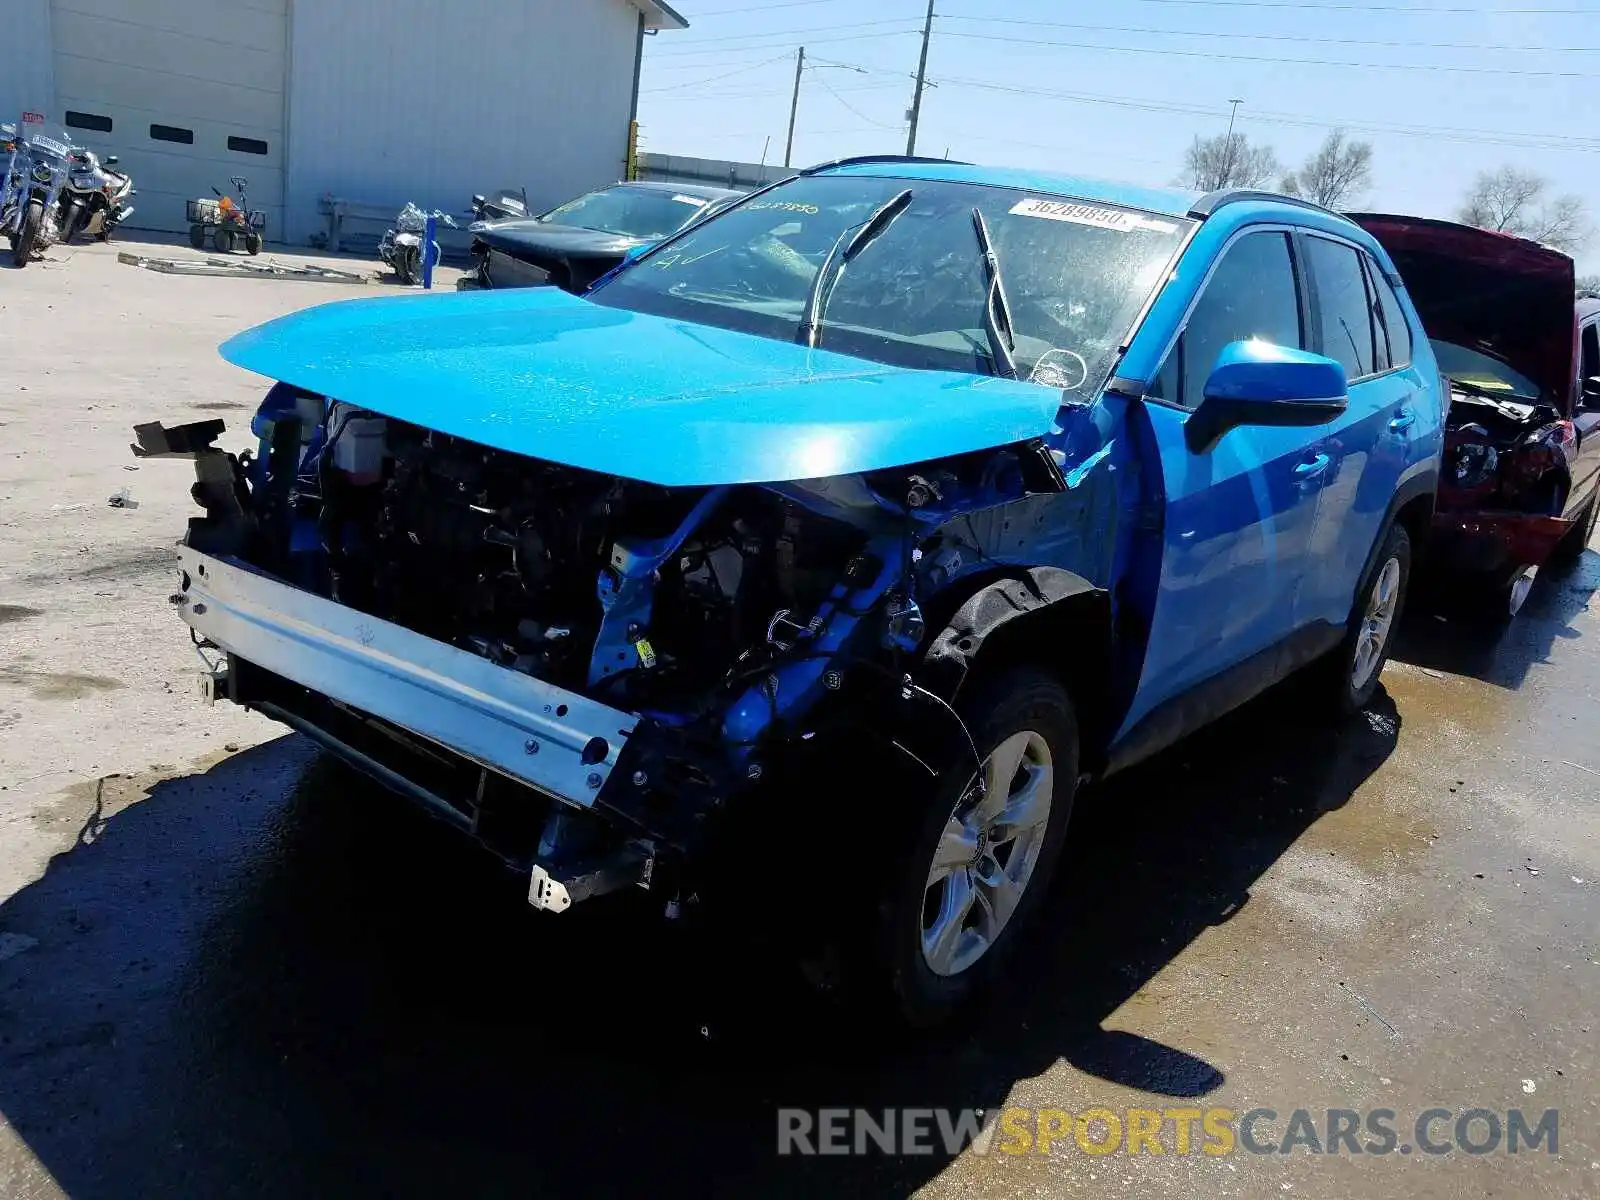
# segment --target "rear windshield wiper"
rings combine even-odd
[[[796,340],[809,347],[815,347],[822,328],[823,317],[834,287],[846,266],[891,225],[910,204],[913,192],[905,189],[872,213],[864,223],[843,232],[830,249],[815,278],[799,323]]]
[[[1014,355],[1015,335],[999,262],[985,219],[980,209],[975,206],[972,213],[974,227],[985,266],[987,282],[984,309],[984,325],[990,348],[991,366],[994,374],[1011,379],[1018,378]]]

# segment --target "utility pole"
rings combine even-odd
[[[906,153],[908,157],[915,155],[918,128],[923,91],[926,85],[926,70],[935,4],[935,0],[929,0],[926,15],[922,39],[921,50],[913,100],[909,117],[909,129]]]
[[[1229,125],[1225,140],[1226,152],[1225,167],[1223,173],[1223,179],[1220,186],[1230,186],[1232,181],[1232,168],[1234,164],[1235,146],[1233,139],[1237,110],[1241,103],[1242,99],[1230,99],[1231,108]]]
[[[793,146],[801,82],[805,59],[805,49],[802,45],[798,50],[792,100],[784,162],[785,169],[791,167]]]

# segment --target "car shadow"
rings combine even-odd
[[[111,816],[102,795],[62,802],[80,836],[37,880],[0,906],[0,1110],[59,1185],[74,1196],[651,1194],[668,1180],[696,1178],[704,1195],[906,1194],[949,1163],[948,1150],[912,1157],[795,1158],[776,1155],[779,1107],[996,1109],[1016,1084],[1064,1061],[1093,1076],[1160,1096],[1201,1097],[1221,1085],[1231,1065],[1106,1027],[1106,1018],[1196,938],[1249,904],[1253,883],[1321,814],[1341,806],[1394,749],[1401,719],[1382,691],[1371,709],[1336,727],[1289,720],[1299,706],[1268,695],[1158,758],[1080,796],[1057,886],[1008,983],[984,1009],[939,1035],[888,1036],[805,998],[737,944],[715,943],[643,912],[644,892],[608,897],[555,918],[527,910],[523,883],[427,818],[288,736],[152,787]],[[841,818],[818,862],[819,882],[845,886],[872,861]]]
[[[1559,643],[1581,637],[1574,619],[1590,607],[1593,595],[1600,586],[1600,550],[1586,549],[1575,562],[1550,564],[1542,569],[1520,613],[1511,620],[1500,620],[1475,611],[1477,596],[1468,588],[1437,578],[1410,603],[1395,640],[1393,659],[1428,669],[1468,676],[1509,690],[1519,688],[1534,665],[1548,661]]]

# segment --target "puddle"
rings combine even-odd
[[[17,667],[0,667],[0,684],[26,688],[34,700],[76,700],[101,692],[114,690],[123,687],[121,681],[107,677],[84,674],[43,672]]]
[[[25,606],[11,605],[0,605],[0,624],[16,622],[43,615],[43,610]]]

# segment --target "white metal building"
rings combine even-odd
[[[0,42],[0,118],[13,121],[24,109],[43,113],[97,152],[118,154],[139,190],[132,227],[183,230],[186,199],[229,190],[229,176],[247,177],[251,207],[268,210],[268,239],[301,242],[326,227],[317,205],[323,195],[398,208],[407,199],[449,211],[463,211],[472,192],[524,185],[534,206],[547,206],[624,175],[630,122],[636,113],[639,62],[645,33],[687,24],[661,0],[4,0],[6,19]]]

